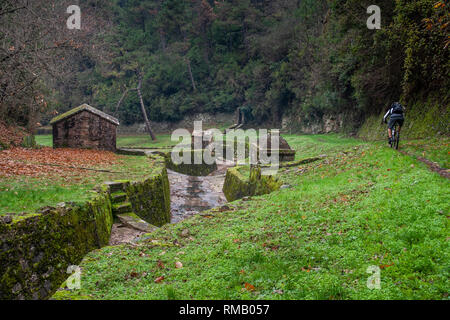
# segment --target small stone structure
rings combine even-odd
[[[117,119],[109,115],[86,104],[82,105],[56,117],[50,121],[53,127],[53,148],[81,148],[96,149],[112,151],[116,151],[116,133],[119,122]]]

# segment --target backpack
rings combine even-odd
[[[395,104],[394,102],[392,113],[397,114],[403,114],[404,110],[401,104],[397,102]]]

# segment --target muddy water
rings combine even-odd
[[[222,190],[227,170],[231,164],[219,163],[216,171],[207,176],[201,177],[189,176],[168,170],[168,174],[170,186],[171,200],[171,223],[176,223],[201,212],[221,205],[227,202]],[[131,228],[116,222],[113,226],[110,241],[110,245],[116,245],[124,243],[133,243],[145,233]]]

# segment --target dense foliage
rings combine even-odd
[[[351,113],[361,120],[368,114],[378,113],[394,100],[400,100],[407,104],[413,99],[425,99],[431,93],[441,95],[444,107],[448,105],[449,74],[450,70],[449,48],[449,1],[423,0],[376,1],[381,10],[382,25],[380,30],[369,30],[365,24],[369,16],[367,9],[374,1],[358,0],[226,0],[221,1],[201,0],[184,1],[178,0],[115,0],[101,3],[101,18],[108,17],[111,26],[98,42],[100,47],[108,47],[100,54],[83,54],[76,59],[78,69],[72,76],[71,80],[57,86],[54,108],[62,111],[85,101],[118,116],[124,125],[143,120],[137,95],[132,89],[136,87],[139,73],[143,74],[142,91],[150,119],[176,121],[188,113],[203,112],[232,112],[238,107],[246,107],[257,121],[279,122],[283,114],[293,114],[301,118],[320,118],[324,114]],[[117,109],[117,103],[128,88],[129,93]],[[82,12],[90,1],[79,1]]]

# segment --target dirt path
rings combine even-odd
[[[414,157],[419,161],[425,163],[429,168],[432,171],[439,174],[440,175],[445,178],[450,179],[450,170],[448,169],[441,168],[438,163],[434,162],[422,157],[417,157],[406,152],[401,150],[399,150],[399,152],[405,155],[409,156]]]
[[[124,225],[121,223],[114,223],[112,227],[109,245],[113,246],[128,243],[132,243],[137,240],[143,235],[145,234],[144,232],[134,229]]]

